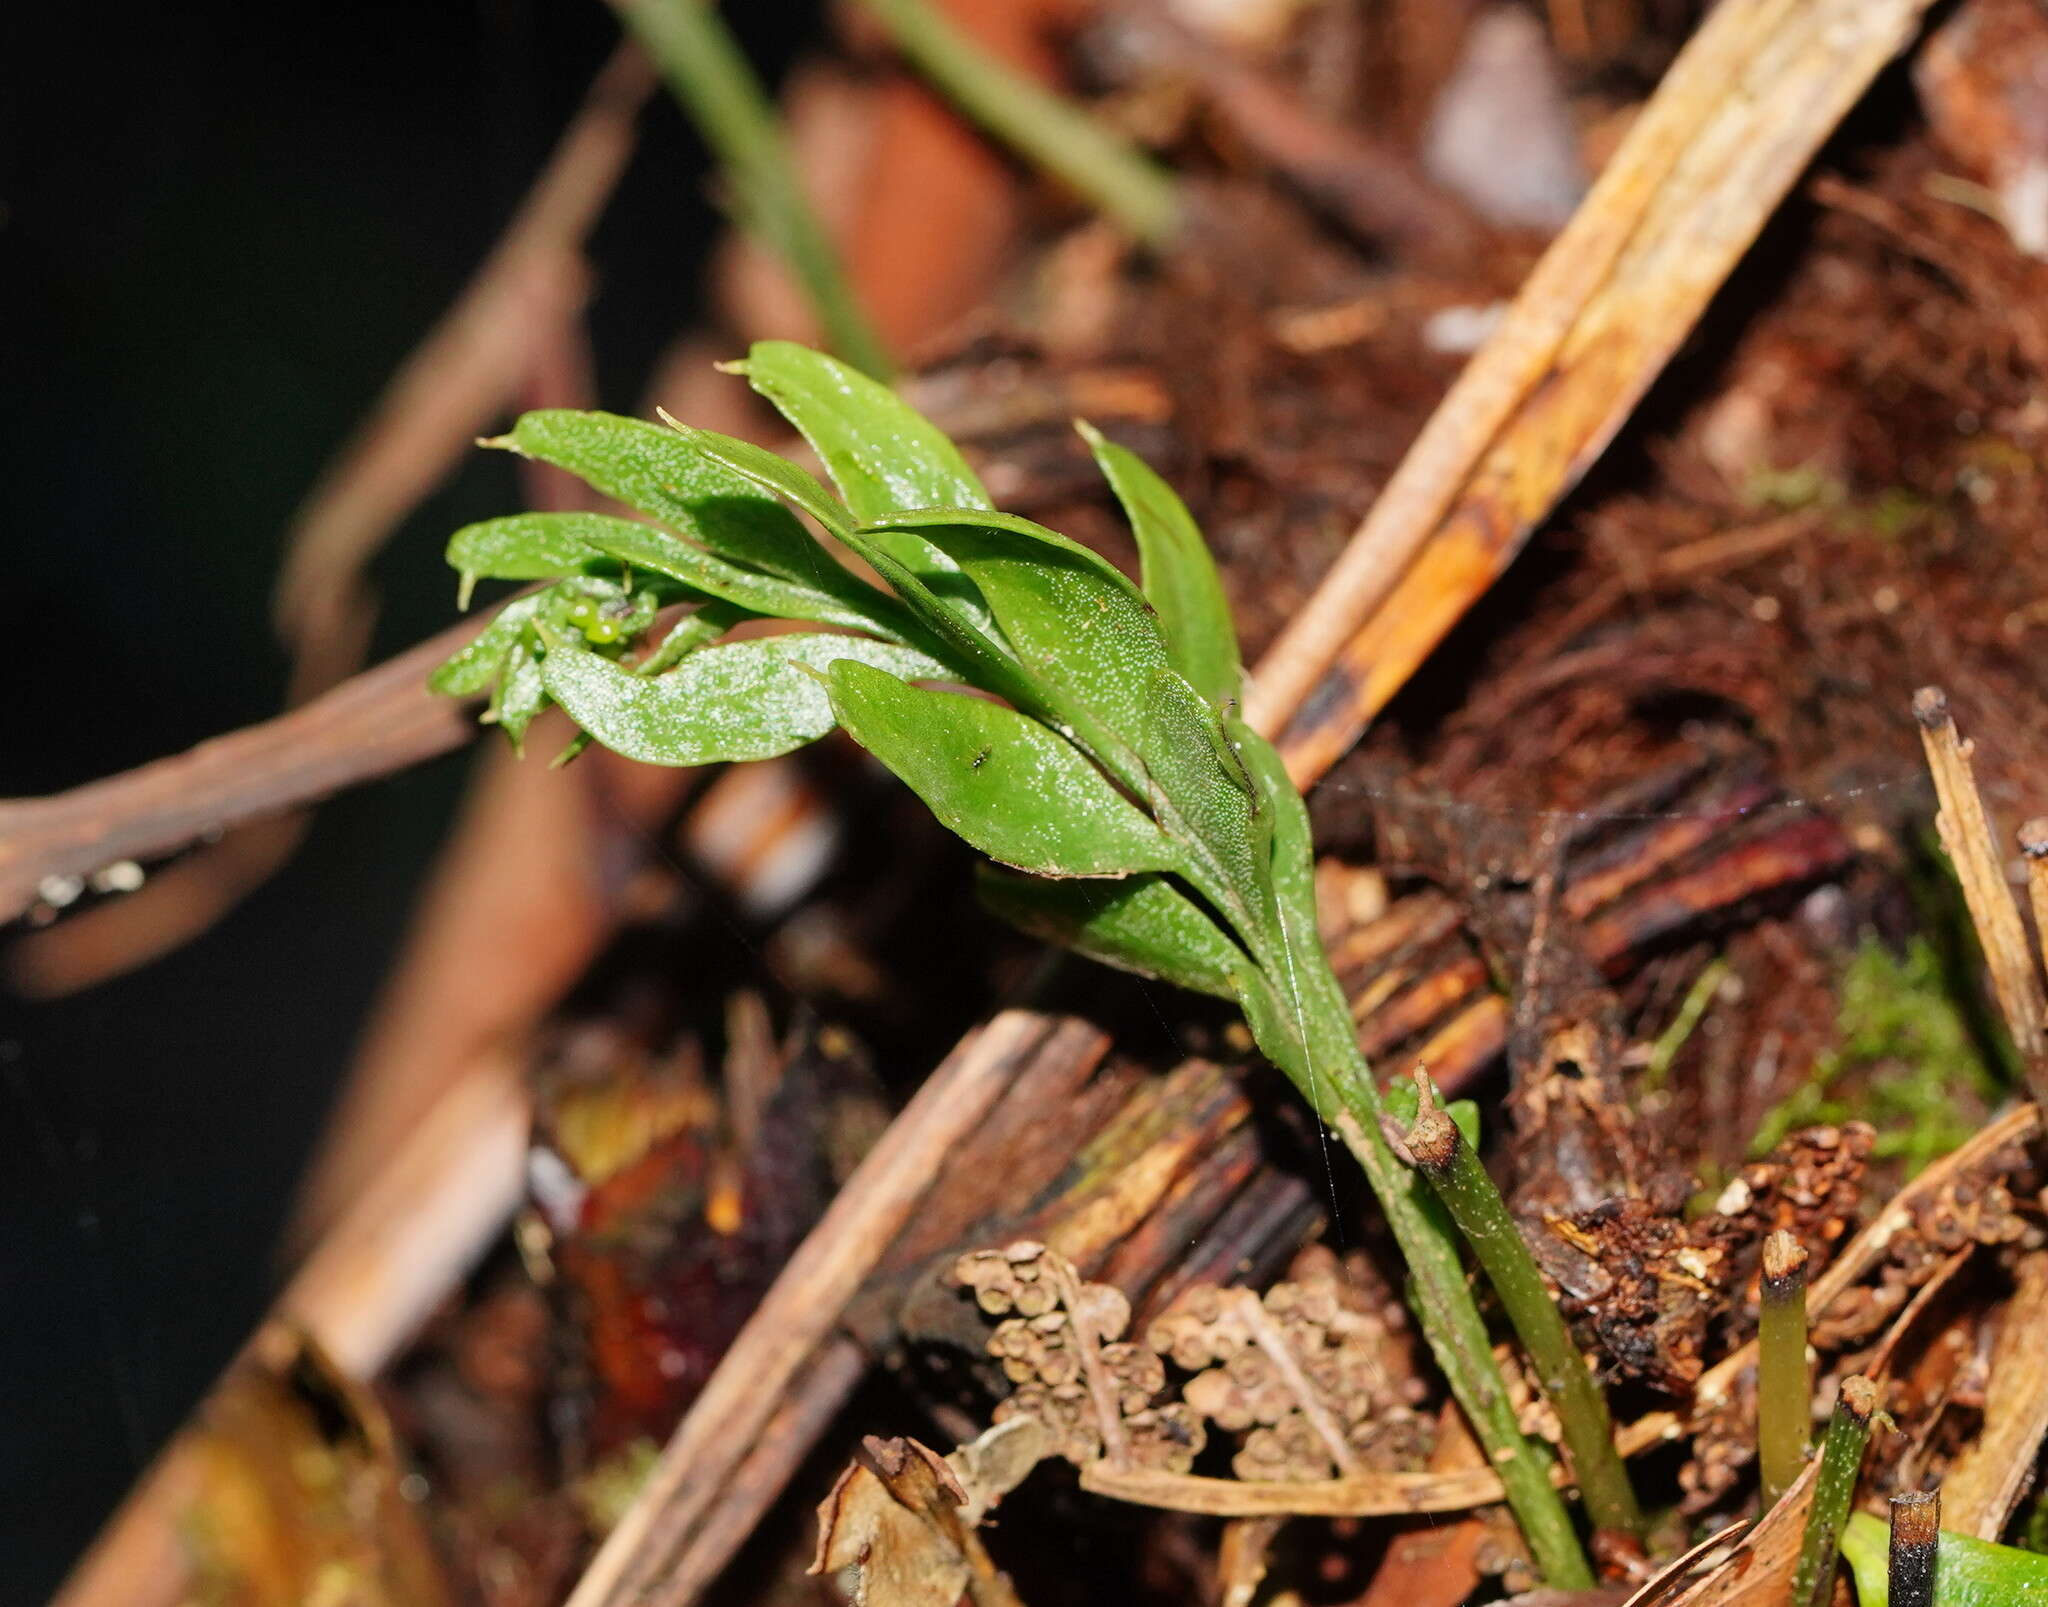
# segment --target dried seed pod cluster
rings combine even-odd
[[[1055,1285],[1043,1278],[1045,1247],[1033,1241],[1018,1241],[1002,1249],[973,1251],[960,1256],[955,1268],[955,1280],[973,1291],[979,1308],[994,1317],[1014,1313],[1028,1319],[1050,1314],[1060,1303]]]
[[[1275,1284],[1260,1301],[1248,1291],[1201,1284],[1186,1291],[1148,1328],[1147,1344],[1194,1375],[1181,1392],[1187,1405],[1222,1431],[1245,1435],[1233,1469],[1245,1479],[1314,1480],[1338,1472],[1331,1434],[1341,1436],[1353,1465],[1368,1468],[1411,1466],[1428,1449],[1428,1428],[1411,1407],[1416,1381],[1403,1370],[1398,1376],[1384,1364],[1391,1337],[1387,1320],[1350,1294],[1330,1263],[1297,1280]]]
[[[958,1258],[955,1280],[971,1290],[983,1312],[1004,1317],[990,1335],[987,1348],[1015,1388],[993,1413],[998,1422],[1028,1414],[1051,1430],[1058,1453],[1079,1465],[1103,1456],[1105,1436],[1097,1400],[1111,1403],[1129,1459],[1138,1466],[1185,1474],[1206,1440],[1201,1418],[1181,1402],[1158,1402],[1166,1383],[1165,1365],[1154,1351],[1121,1338],[1131,1319],[1127,1299],[1112,1286],[1081,1283],[1070,1266],[1040,1243],[1021,1240],[1000,1250],[973,1251]]]

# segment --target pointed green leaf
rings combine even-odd
[[[1283,760],[1273,745],[1234,714],[1222,720],[1225,736],[1255,788],[1267,818],[1269,875],[1281,910],[1288,917],[1298,939],[1320,946],[1317,923],[1312,830],[1306,805],[1289,775]]]
[[[1161,665],[1147,682],[1147,721],[1142,751],[1153,792],[1153,814],[1180,840],[1198,842],[1208,862],[1223,879],[1223,888],[1203,887],[1210,897],[1230,901],[1239,918],[1265,928],[1272,903],[1268,851],[1269,815],[1254,794],[1252,782],[1226,740],[1216,714],[1190,683],[1175,671]]]
[[[989,497],[950,439],[885,386],[822,353],[786,341],[755,342],[744,362],[734,366],[805,436],[834,480],[857,521],[880,522],[901,511],[924,508],[992,508]]]
[[[1143,591],[1157,609],[1173,663],[1211,704],[1220,706],[1241,696],[1243,674],[1234,625],[1215,565],[1192,515],[1172,488],[1136,454],[1109,440],[1084,421],[1076,424],[1123,507],[1141,552]]]
[[[428,688],[438,694],[457,697],[471,697],[483,694],[496,681],[504,665],[506,651],[528,629],[546,594],[538,591],[506,602],[475,637],[438,666],[428,677]]]
[[[727,467],[695,449],[677,433],[649,423],[596,411],[546,410],[524,414],[501,443],[525,456],[568,470],[607,495],[658,520],[722,556],[786,579],[823,588],[836,565],[788,510]]]
[[[1169,664],[1154,612],[1130,581],[1095,553],[1060,534],[1015,516],[971,510],[945,510],[910,514],[864,530],[896,529],[923,537],[956,561],[986,600],[1001,631],[1027,674],[1054,691],[1054,707],[1127,781],[1136,782],[1135,756],[1148,715],[1148,685],[1151,675]]]
[[[1318,1077],[1312,1069],[1312,1058],[1295,1018],[1263,971],[1249,960],[1235,971],[1236,994],[1246,1023],[1260,1052],[1298,1088],[1322,1122],[1331,1122],[1342,1108],[1327,1078]]]
[[[684,658],[715,641],[740,620],[749,616],[746,611],[724,601],[713,601],[679,620],[646,658],[631,667],[633,673],[644,678],[654,677],[672,668]]]
[[[824,590],[735,565],[653,526],[597,515],[585,515],[580,538],[596,552],[638,570],[655,572],[766,617],[808,621],[873,631],[899,641],[909,623],[900,603],[833,564]]]
[[[1137,871],[1177,869],[1181,860],[1170,842],[1068,741],[1024,714],[975,697],[920,689],[863,664],[842,661],[829,672],[833,705],[848,732],[923,798],[943,824],[989,856],[1017,868],[1050,876],[1117,876]]]
[[[984,865],[978,872],[977,889],[984,907],[1026,932],[1106,964],[1195,991],[1234,1000],[1238,997],[1237,972],[1249,962],[1239,948],[1207,914],[1163,877],[1148,874],[1114,882],[1053,880],[1022,876]]]
[[[547,694],[530,629],[520,633],[506,649],[489,704],[480,719],[482,723],[498,725],[516,752],[523,752],[524,735],[533,720],[548,704]]]
[[[600,516],[582,513],[535,513],[488,520],[462,527],[448,540],[445,560],[462,576],[462,605],[466,607],[470,589],[477,579],[532,580],[613,571],[614,567],[585,540],[585,533]]]
[[[1037,708],[1041,701],[1018,671],[1013,654],[989,635],[992,623],[987,604],[951,559],[919,535],[898,531],[872,532],[853,524],[846,510],[811,474],[750,442],[678,425],[677,432],[697,449],[808,513],[871,566],[928,629],[946,649],[950,650],[971,681],[1025,708]]]
[[[675,669],[652,679],[637,676],[612,661],[559,638],[550,642],[540,669],[548,691],[598,742],[628,757],[662,765],[690,765],[771,758],[823,736],[834,724],[831,701],[819,672],[836,662],[854,660],[918,678],[947,675],[946,668],[913,649],[853,636],[794,634],[732,643],[693,652]]]

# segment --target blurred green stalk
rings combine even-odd
[[[1029,163],[1053,175],[1132,236],[1154,247],[1167,243],[1177,227],[1180,209],[1173,182],[1167,173],[1088,114],[991,56],[928,0],[863,0],[864,7],[884,26],[899,50],[964,112]]]
[[[1779,1229],[1768,1236],[1762,1251],[1758,1380],[1758,1446],[1762,1508],[1767,1511],[1802,1473],[1810,1443],[1810,1386],[1807,1362],[1808,1327],[1805,1297],[1808,1255],[1794,1235]]]
[[[753,69],[710,0],[610,0],[624,24],[648,52],[684,110],[721,163],[738,221],[779,255],[798,280],[823,325],[826,341],[838,355],[881,382],[892,378],[893,364],[858,304],[827,233],[805,197],[777,114]]]

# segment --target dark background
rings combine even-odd
[[[350,0],[317,5],[9,6],[0,27],[0,444],[0,796],[48,792],[147,760],[278,711],[286,667],[266,614],[284,528],[316,474],[492,244],[616,35],[599,0]],[[0,997],[0,1604],[40,1602],[250,1327],[278,1281],[271,1249],[294,1187],[469,762],[456,756],[328,804],[292,865],[198,941],[143,971],[56,1005]],[[592,316],[603,402],[629,408],[656,353],[692,316],[699,267],[719,222],[704,198],[702,149],[664,103],[592,244],[601,283]],[[440,543],[455,524],[515,505],[505,461],[483,453],[405,527],[375,567],[384,600],[378,654],[410,644],[453,617]],[[728,11],[771,76],[816,23],[807,0],[751,0]]]

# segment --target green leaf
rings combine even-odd
[[[1058,533],[1011,515],[971,510],[944,510],[902,515],[883,524],[863,527],[863,533],[893,530],[923,537],[957,563],[987,602],[997,624],[1029,677],[1053,690],[1052,704],[1090,747],[1130,784],[1138,784],[1134,760],[1148,716],[1148,684],[1152,674],[1169,663],[1153,610],[1131,582],[1098,555]]]
[[[574,512],[525,514],[476,522],[457,531],[447,544],[446,561],[461,574],[461,606],[466,607],[473,583],[480,578],[515,580],[547,579],[598,572],[611,572],[612,566],[584,539],[587,531],[604,516]]]
[[[1383,1109],[1403,1131],[1412,1126],[1420,1111],[1420,1093],[1411,1079],[1395,1079],[1381,1094]],[[1481,1147],[1481,1120],[1478,1105],[1469,1099],[1442,1102],[1438,1090],[1440,1106],[1459,1129],[1466,1142],[1476,1153]]]
[[[533,631],[522,631],[506,649],[489,704],[479,721],[498,725],[516,752],[523,752],[524,736],[532,721],[547,706],[548,696],[533,643]]]
[[[650,654],[632,668],[632,673],[648,679],[672,668],[687,656],[710,644],[748,615],[745,610],[721,601],[714,601],[679,620]]]
[[[822,587],[802,584],[736,565],[650,525],[597,515],[585,515],[582,539],[598,553],[640,570],[649,570],[765,617],[810,621],[872,631],[900,641],[909,622],[901,604],[834,564]]]
[[[457,697],[471,697],[483,694],[497,680],[503,668],[507,649],[521,637],[533,620],[546,594],[538,592],[508,600],[473,639],[430,672],[427,685],[434,693]]]
[[[660,426],[596,411],[546,410],[523,414],[508,436],[495,443],[573,473],[603,493],[658,520],[725,557],[788,580],[822,587],[837,566],[789,511],[725,465],[691,446],[687,438]]]
[[[1153,813],[1174,837],[1197,844],[1223,885],[1203,887],[1203,891],[1233,911],[1241,927],[1248,921],[1259,931],[1269,930],[1272,898],[1269,846],[1270,812],[1263,809],[1247,773],[1228,744],[1216,713],[1185,678],[1164,664],[1153,671],[1147,683],[1146,727],[1141,750],[1151,784]]]
[[[678,425],[681,436],[749,481],[784,498],[813,516],[879,574],[937,640],[923,645],[948,648],[971,682],[1035,711],[1044,701],[1019,671],[1013,654],[990,636],[991,619],[987,605],[955,562],[920,536],[902,532],[871,532],[854,524],[843,506],[808,472],[752,443]]]
[[[880,522],[901,511],[928,508],[992,508],[994,504],[951,440],[887,388],[845,364],[806,347],[783,341],[755,342],[746,361],[733,366],[808,439],[859,522]]]
[[[1292,942],[1310,944],[1323,970],[1317,920],[1312,829],[1306,805],[1273,745],[1234,714],[1222,719],[1224,735],[1259,795],[1268,833],[1268,875]]]
[[[625,756],[651,763],[676,766],[771,758],[823,736],[834,724],[831,700],[818,673],[836,662],[853,660],[914,677],[945,676],[945,667],[910,648],[853,636],[794,634],[731,643],[690,653],[673,671],[646,679],[559,636],[550,642],[540,669],[548,691],[596,740]]]
[[[919,689],[861,663],[841,662],[829,672],[833,705],[848,732],[923,798],[943,824],[990,857],[1020,869],[1053,876],[1118,876],[1139,871],[1180,869],[1181,858],[1171,843],[1071,743],[1024,714],[975,697]]]
[[[1158,611],[1169,653],[1175,665],[1212,705],[1221,706],[1241,696],[1243,672],[1230,610],[1214,563],[1195,520],[1172,488],[1136,454],[1113,442],[1084,421],[1076,424],[1124,509],[1140,550],[1143,592]]]
[[[2025,1607],[2029,1604],[2048,1604],[2048,1556],[1944,1530],[1939,1533],[1933,1583],[1933,1607]],[[1850,1515],[1841,1538],[1841,1550],[1854,1575],[1859,1607],[1887,1607],[1889,1600],[1889,1528],[1883,1520],[1859,1511]]]
[[[1246,1023],[1260,1052],[1291,1080],[1308,1101],[1318,1118],[1326,1123],[1333,1121],[1342,1107],[1329,1080],[1312,1074],[1310,1054],[1299,1024],[1263,971],[1249,960],[1234,973],[1236,993]]]
[[[950,440],[885,386],[824,354],[787,342],[755,342],[746,361],[732,365],[804,435],[831,476],[856,523],[880,522],[904,510],[939,507],[992,508],[989,496]],[[943,599],[986,629],[987,610],[971,586],[961,583],[955,564],[913,536],[886,529],[870,537]]]
[[[976,886],[984,907],[1028,933],[1120,969],[1233,1001],[1238,998],[1238,975],[1248,961],[1236,944],[1192,901],[1161,876],[1145,875],[1114,882],[1046,880],[981,866]]]

